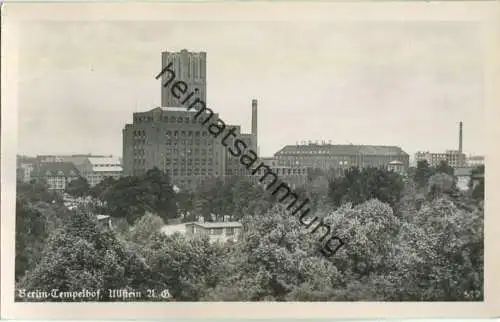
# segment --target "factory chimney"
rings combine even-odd
[[[458,149],[460,154],[462,154],[463,150],[463,124],[461,121],[459,124],[459,147]]]
[[[253,137],[254,142],[252,142],[254,146],[255,149],[258,149],[258,141],[257,114],[257,99],[252,99],[252,122],[251,133]]]

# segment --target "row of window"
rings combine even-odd
[[[207,175],[211,175],[214,173],[213,169],[207,169],[203,168],[201,169],[179,169],[167,170],[168,173],[174,176],[190,176]]]
[[[178,144],[191,145],[201,145],[199,144],[205,145],[212,146],[212,141],[210,140],[167,140],[166,143],[166,145],[172,145],[177,146]]]
[[[278,175],[306,175],[307,173],[307,169],[299,169],[295,168],[289,169],[283,169],[277,168],[279,169],[272,169],[273,172]],[[267,170],[259,169],[259,170],[257,173],[257,174],[262,175],[266,172],[267,172]]]
[[[209,159],[198,159],[178,160],[174,160],[166,159],[165,162],[166,165],[172,165],[174,166],[181,165],[181,167],[186,165],[191,166],[194,162],[194,165],[200,164],[206,164],[211,165],[213,164],[213,160]],[[214,164],[218,164],[217,162]]]
[[[200,124],[204,122],[205,118],[199,116],[191,118],[190,117],[162,116],[160,120],[164,123],[177,124]],[[142,116],[138,117],[134,117],[134,123],[136,123],[153,122],[154,120],[152,116]],[[145,131],[139,130],[137,130],[133,132],[134,137],[135,136],[143,136],[145,135]]]

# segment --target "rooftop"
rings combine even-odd
[[[188,110],[187,107],[161,107],[162,111],[173,111],[186,112],[190,112],[194,113],[197,111],[193,108]]]
[[[186,223],[186,225],[197,225],[206,228],[235,228],[242,227],[242,224],[239,222],[192,222],[190,223]]]
[[[42,163],[38,166],[36,168],[34,172],[36,176],[57,176],[72,177],[81,176],[78,170],[73,163],[69,162],[45,162],[47,163]]]
[[[319,144],[310,144],[308,145],[287,145],[280,150],[274,155],[299,154],[322,154],[343,156],[358,155],[390,155],[394,156],[399,155],[409,155],[399,147],[395,146],[383,146],[361,145],[351,145],[353,144],[345,145]]]
[[[120,165],[120,161],[119,158],[115,157],[88,157],[89,162],[93,165]]]
[[[454,169],[454,175],[457,176],[470,176],[474,167],[459,167]]]
[[[161,228],[161,232],[168,235],[174,234],[175,232],[184,233],[186,232],[186,229],[185,224],[178,224],[176,225],[165,225]]]

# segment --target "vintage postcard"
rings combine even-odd
[[[75,3],[6,3],[2,9],[2,243],[2,318],[139,318],[264,318],[491,317],[499,313],[498,211],[499,152],[499,115],[500,5],[495,2],[469,2],[219,3]]]

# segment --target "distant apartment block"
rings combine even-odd
[[[190,223],[186,223],[186,236],[190,237],[197,236],[208,236],[211,243],[218,242],[224,243],[230,241],[236,242],[239,238],[242,230],[242,224],[238,222],[194,222]]]
[[[417,165],[419,161],[426,160],[430,166],[435,167],[439,165],[442,161],[446,161],[451,168],[456,168],[463,167],[467,165],[467,160],[466,156],[463,152],[463,122],[459,122],[458,148],[458,150],[448,150],[443,153],[438,153],[424,152],[420,151],[416,153],[414,158]]]
[[[17,180],[23,182],[30,182],[32,178],[32,175],[35,165],[34,163],[23,163],[17,166]]]
[[[81,176],[78,170],[73,163],[67,162],[44,162],[35,166],[32,174],[32,178],[37,180],[41,180],[46,182],[49,190],[59,192],[63,192],[71,181],[78,179]]]
[[[473,167],[477,167],[486,164],[484,163],[485,159],[484,156],[468,156],[466,160],[467,166]]]
[[[396,161],[401,162],[406,172],[409,166],[409,155],[399,147],[395,146],[345,145],[322,144],[308,143],[310,144],[292,145],[288,145],[284,147],[275,154],[275,158],[279,164],[290,167],[315,168],[340,174],[346,169],[353,167],[363,168],[370,167],[378,167],[387,168],[391,162]]]
[[[465,158],[466,160],[465,154],[461,153],[456,150],[449,150],[444,153],[419,152],[415,153],[415,162],[417,163],[420,161],[426,160],[430,166],[435,167],[439,165],[443,161],[447,162],[449,166],[455,168],[463,166],[465,163]]]
[[[117,179],[121,177],[123,172],[122,166],[119,158],[108,155],[80,154],[73,155],[40,155],[36,158],[38,164],[51,163],[72,163],[78,170],[81,176],[87,180],[90,186],[95,186],[106,177],[110,177]]]

